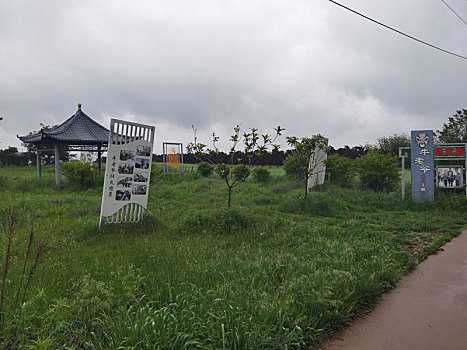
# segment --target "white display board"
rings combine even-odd
[[[317,146],[311,157],[310,156],[309,167],[312,171],[308,179],[308,189],[312,189],[316,185],[320,185],[324,184],[325,178],[326,165],[327,155],[327,151]],[[325,138],[327,145],[328,140]]]
[[[150,179],[155,128],[151,126],[113,119],[111,121],[105,175],[100,220],[100,224],[105,223],[138,222],[145,214],[147,207]]]

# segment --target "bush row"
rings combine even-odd
[[[372,151],[361,157],[354,160],[338,155],[330,155],[326,162],[326,175],[330,182],[345,187],[351,187],[354,183],[358,182],[361,187],[378,191],[385,191],[389,192],[394,191],[397,187],[399,179],[398,161],[396,156],[385,155]],[[302,175],[302,168],[307,165],[301,163],[304,161],[292,154],[284,160],[284,170],[289,177],[300,178]]]

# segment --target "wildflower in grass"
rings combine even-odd
[[[345,210],[349,211],[349,208],[348,207],[344,207],[345,209]]]
[[[290,336],[290,334],[288,334],[286,340],[288,343]]]

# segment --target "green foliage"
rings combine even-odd
[[[359,173],[361,185],[362,187],[377,191],[386,191],[390,192],[395,190],[397,187],[399,179],[398,162],[397,157],[389,155],[383,155],[373,151],[357,159],[357,172]]]
[[[250,174],[252,170],[249,169],[246,165],[242,164],[241,164],[234,167],[232,172],[235,177],[242,180],[242,181],[246,179]]]
[[[303,176],[303,168],[308,166],[309,160],[297,154],[293,153],[288,155],[284,161],[283,165],[283,169],[285,170],[286,175],[292,178],[301,179]]]
[[[254,181],[260,183],[264,183],[270,181],[271,177],[271,173],[268,169],[263,167],[258,167],[253,173],[253,177]]]
[[[386,137],[382,137],[377,140],[377,150],[382,154],[388,154],[394,156],[398,156],[399,152],[399,147],[409,147],[411,144],[411,140],[409,135],[405,134],[395,134],[392,136]]]
[[[63,173],[66,177],[69,184],[78,188],[83,189],[87,189],[102,186],[103,179],[103,175],[99,177],[97,170],[92,167],[89,163],[73,162],[71,163],[65,163],[61,164],[61,166]]]
[[[467,143],[467,109],[463,109],[458,111],[451,117],[449,117],[448,123],[443,124],[443,127],[441,131],[437,130],[438,137],[440,142],[445,143]]]
[[[212,167],[211,167],[205,163],[199,163],[197,167],[197,171],[201,176],[206,177],[210,176],[213,172],[213,171]]]
[[[220,164],[216,166],[214,168],[217,175],[222,178],[226,178],[230,173],[230,166],[229,166],[225,164]]]
[[[350,187],[356,175],[355,168],[355,161],[348,158],[338,155],[332,155],[328,157],[326,164],[326,174],[329,178],[332,183],[339,185],[343,187]]]
[[[9,166],[13,165],[18,166],[22,166],[27,165],[30,157],[30,154],[17,154],[19,150],[15,147],[9,147],[9,148],[2,150],[0,150],[0,166]]]

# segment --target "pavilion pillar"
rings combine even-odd
[[[37,150],[36,155],[37,171],[37,175],[39,182],[41,179],[41,157],[40,150]]]
[[[55,146],[55,173],[56,185],[59,185],[60,183],[60,169],[59,150],[59,146],[57,143]]]
[[[98,170],[99,174],[101,174],[102,168],[102,159],[101,155],[102,153],[101,146],[99,143],[98,148],[97,156],[98,160]]]

